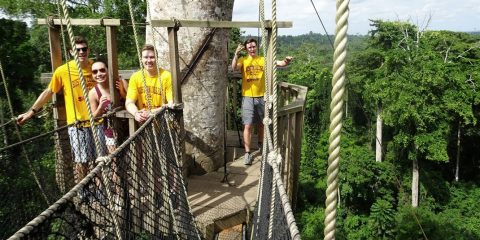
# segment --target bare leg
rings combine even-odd
[[[88,164],[86,163],[76,163],[75,167],[76,169],[76,183],[80,182],[87,174],[88,170]]]
[[[248,124],[244,126],[244,133],[243,131],[244,142],[245,152],[250,152],[251,141],[252,129],[252,125],[250,124]]]

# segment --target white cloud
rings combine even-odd
[[[478,23],[480,20],[480,5],[477,0],[400,0],[351,0],[349,7],[349,34],[365,34],[370,30],[369,19],[397,20],[410,21],[414,24],[420,25],[425,24],[427,19],[431,16],[431,20],[428,28],[436,30],[470,31],[479,30]],[[293,28],[289,29],[279,29],[279,35],[295,35],[307,33],[311,31],[317,33],[325,34],[310,1],[311,0],[277,0],[277,21],[293,21]],[[332,0],[314,0],[315,5],[322,20],[329,34],[333,34],[335,27],[336,2]],[[236,0],[234,7],[233,20],[244,20],[253,21],[258,20],[258,1]],[[271,19],[271,1],[266,1],[265,10],[267,19]],[[248,33],[256,35],[257,29],[243,29]]]

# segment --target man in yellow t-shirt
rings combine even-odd
[[[245,152],[244,163],[251,166],[252,158],[250,151],[251,145],[251,137],[254,124],[257,124],[257,130],[258,134],[259,146],[261,149],[263,138],[263,125],[262,121],[264,117],[264,107],[265,79],[264,73],[265,69],[265,58],[257,55],[257,41],[252,38],[245,40],[244,45],[239,45],[236,50],[231,66],[233,70],[240,70],[242,74],[242,119],[244,126],[244,132],[243,132]],[[287,56],[283,61],[276,61],[276,65],[280,67],[289,65],[293,57]],[[239,53],[245,49],[247,52],[247,56],[238,58]]]
[[[80,77],[75,60],[72,60],[62,65],[55,70],[49,85],[39,96],[30,109],[17,117],[17,124],[21,125],[31,118],[37,112],[52,98],[53,94],[63,90],[67,120],[67,124],[75,124],[68,128],[69,137],[76,164],[75,165],[75,177],[77,183],[88,174],[89,164],[93,164],[97,156],[94,142],[89,122],[88,110],[82,90]],[[89,60],[88,56],[90,52],[87,41],[84,37],[76,36],[74,39],[75,45],[82,71],[88,91],[97,83],[93,80],[91,68],[93,61]],[[98,134],[100,138],[101,144],[104,147],[104,139],[102,134]],[[101,129],[95,128],[98,133],[102,133]]]
[[[129,81],[125,105],[128,112],[134,116],[136,121],[143,122],[149,118],[149,113],[147,97],[145,90],[143,76],[145,80],[149,97],[150,97],[151,111],[155,110],[161,107],[165,104],[173,102],[173,98],[171,73],[161,68],[157,69],[154,46],[148,44],[143,46],[141,53],[142,55],[142,62],[144,69],[142,74],[142,70],[136,72],[131,76]]]

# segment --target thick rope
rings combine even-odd
[[[324,240],[335,239],[336,209],[337,205],[338,177],[340,157],[340,138],[342,126],[343,108],[343,100],[345,89],[345,71],[346,53],[347,39],[348,19],[349,9],[348,11],[349,0],[337,0],[336,29],[335,44],[332,87],[332,100],[330,106],[331,110],[330,121],[329,153],[327,175],[327,181],[326,200]]]
[[[63,8],[64,17],[67,22],[67,30],[70,40],[71,44],[71,48],[74,54],[74,57],[77,67],[79,73],[82,90],[87,108],[90,124],[94,138],[97,155],[98,156],[102,155],[101,145],[99,140],[98,131],[96,131],[97,126],[95,124],[93,115],[91,109],[90,103],[88,97],[88,91],[86,85],[85,79],[83,73],[78,57],[78,52],[76,51],[76,47],[75,43],[74,38],[71,22],[65,0],[61,0],[62,10]]]
[[[151,22],[152,22],[150,9],[150,3],[151,2],[147,1],[147,13],[149,22],[149,26],[152,33],[152,43],[154,47],[155,50],[154,53],[156,65],[156,68],[158,72],[157,75],[157,81],[159,81],[159,88],[162,99],[162,102],[166,102],[166,93],[164,96],[163,91],[161,78],[160,71],[160,65],[158,60],[158,56],[156,38],[156,32]]]
[[[146,82],[144,67],[142,62],[142,58],[139,43],[137,29],[134,17],[133,11],[133,7],[131,1],[132,0],[128,0],[129,12],[131,18],[131,22],[134,34],[135,45],[137,50],[138,59],[143,81],[144,92],[145,92],[148,111],[152,109],[150,96]],[[147,4],[148,6],[148,1]]]
[[[71,201],[75,197],[79,191],[86,186],[88,182],[95,178],[97,174],[99,174],[106,162],[112,160],[107,156],[97,158],[98,165],[84,178],[69,191],[58,200],[54,203],[46,210],[44,211],[9,238],[11,240],[21,239],[30,234],[31,231],[48,219],[56,212],[68,202],[66,201]]]
[[[271,94],[273,97],[272,102],[273,100],[273,116],[272,114],[273,122],[273,132],[274,150],[278,152],[278,132],[277,128],[278,124],[277,111],[278,107],[277,96],[277,84],[278,86],[277,75],[276,57],[277,47],[277,31],[276,8],[276,0],[272,0],[272,40],[271,59],[270,63],[272,68],[272,81],[273,81],[272,85]]]
[[[289,227],[291,238],[295,240],[300,240],[300,234],[294,218],[293,212],[285,189],[279,169],[278,163],[282,162],[282,158],[280,154],[271,151],[271,160],[269,155],[269,160],[273,170],[274,176],[273,175],[275,185],[278,189],[279,194],[283,208],[284,213],[286,217],[287,223]]]
[[[64,56],[67,67],[70,85],[70,89],[72,101],[72,103],[76,102],[75,101],[73,91],[73,89],[70,69],[69,62],[70,60],[67,48],[67,44],[66,42],[64,30],[62,20],[62,18],[66,18],[60,14],[62,14],[61,7],[60,9],[61,4],[60,0],[59,1],[57,5],[57,10],[60,20],[60,27],[63,49]],[[75,104],[73,104],[74,113],[75,122],[78,122],[77,113]],[[80,142],[79,138],[79,134],[77,134],[77,141]],[[74,50],[73,48],[72,51]]]
[[[261,43],[260,47],[262,50],[264,59],[266,59],[268,54],[267,36],[267,32],[265,26],[265,15],[264,4],[264,0],[260,0],[260,8],[259,6],[260,15],[261,33],[262,31],[261,39]],[[267,60],[265,66],[264,71],[264,79],[266,80],[265,89],[265,95],[268,97],[270,94],[270,83],[268,82],[270,78],[270,74],[269,71],[265,71],[265,69],[270,69],[269,66],[270,62],[268,61]],[[268,109],[269,102],[267,97],[266,99],[265,99],[267,103],[266,105],[267,107],[265,112],[268,112],[269,107]]]
[[[263,190],[263,186],[265,179],[265,175],[267,166],[266,161],[262,161],[267,158],[267,150],[270,149],[267,144],[263,144],[261,172],[261,176],[257,190],[258,201],[257,206],[262,206],[262,197],[259,197],[263,194],[264,188]],[[267,33],[265,27],[265,19],[264,4],[264,0],[260,0],[259,5],[259,11],[262,37],[260,49],[261,48],[263,52],[264,60],[267,56],[267,52],[266,37]],[[265,88],[266,86],[265,94],[264,98],[266,103],[264,112],[268,114],[265,116],[269,116],[269,105],[268,98],[270,90],[269,83],[268,81],[269,77],[268,71],[265,71],[265,69],[268,69],[268,61],[266,61],[266,65],[264,69],[264,77],[266,81]],[[268,141],[267,136],[268,135],[264,134],[264,139],[261,140],[265,143],[269,142]],[[261,207],[258,207],[257,212],[257,216],[261,215]],[[256,224],[258,224],[260,220],[259,216]],[[264,126],[269,126],[264,123]],[[254,237],[252,234],[252,239]]]
[[[169,136],[172,146],[177,146],[179,145],[174,142],[173,135],[170,127],[167,127],[171,124],[170,123],[169,121],[173,122],[173,119],[166,119],[169,117],[173,118],[173,115],[169,116],[169,111],[166,111],[166,113],[164,117],[166,123]],[[185,185],[183,177],[180,177],[180,183],[184,195],[187,196],[187,192],[186,185]],[[201,239],[200,235],[198,231],[197,222],[194,215],[192,214],[193,219],[193,223],[195,227],[195,234],[197,235],[198,239]],[[174,153],[175,159],[177,166],[180,166],[180,159],[176,150],[178,150],[179,149],[175,149]],[[188,210],[191,214],[192,211],[190,205],[191,204],[187,204]],[[186,200],[188,203],[188,198]],[[180,174],[182,174],[181,171]],[[178,140],[178,135],[177,138]]]
[[[46,136],[63,130],[71,126],[75,126],[75,123],[71,124],[58,127],[48,132],[43,133],[25,140],[14,143],[9,145],[2,148],[0,148],[0,152],[2,152],[13,147],[27,143],[31,142],[35,140]],[[100,119],[110,117],[123,108],[124,107],[118,107],[108,112],[94,119]],[[13,119],[14,122],[17,119]]]
[[[25,157],[26,161],[34,179],[40,191],[42,196],[47,204],[50,204],[50,202],[37,175],[32,163],[26,150],[24,146],[22,144],[22,152]],[[11,99],[9,94],[7,81],[5,76],[4,74],[3,67],[1,61],[0,62],[0,72],[2,79],[9,108],[12,118],[16,117],[14,116],[13,107],[11,103]],[[14,124],[15,128],[15,132],[19,141],[22,141],[22,138],[20,132],[18,124]]]

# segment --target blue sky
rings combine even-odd
[[[431,19],[426,29],[435,30],[472,31],[480,31],[480,0],[351,0],[350,3],[349,25],[348,34],[366,34],[371,29],[369,25],[369,19],[397,20],[408,21],[418,26],[424,27],[429,17]],[[277,30],[279,35],[297,35],[311,32],[324,34],[324,31],[317,17],[310,0],[276,0],[277,8],[277,21],[293,21],[293,28]],[[233,14],[233,21],[254,21],[258,20],[258,15],[259,0],[235,0]],[[317,10],[329,34],[334,34],[335,22],[336,1],[332,0],[313,0]],[[265,0],[265,10],[267,19],[271,19],[271,1]],[[248,34],[257,35],[257,29],[242,29]]]

